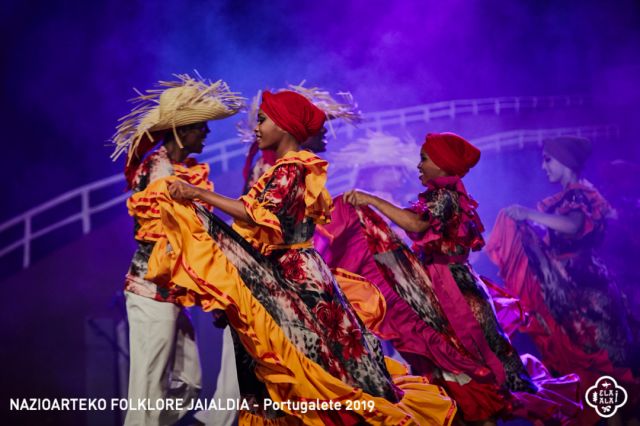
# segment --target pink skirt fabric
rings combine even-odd
[[[486,249],[488,256],[499,268],[501,277],[505,281],[508,291],[518,297],[525,311],[531,313],[525,325],[521,326],[521,331],[529,335],[541,353],[545,364],[561,374],[573,372],[579,376],[584,391],[591,386],[604,374],[615,378],[619,384],[626,388],[632,398],[640,392],[640,386],[630,369],[615,367],[610,360],[605,349],[592,353],[587,353],[574,343],[555,320],[544,302],[541,288],[533,271],[519,236],[516,223],[502,212],[498,217]],[[580,424],[593,424],[601,419],[592,408],[586,408],[579,418]]]
[[[445,388],[456,401],[466,421],[484,420],[497,417],[508,418],[515,416],[535,420],[553,419],[569,425],[581,408],[578,392],[578,377],[569,375],[555,380],[539,361],[530,355],[522,356],[523,364],[540,390],[535,394],[506,391],[504,385],[505,375],[502,365],[488,345],[479,324],[475,319],[446,265],[431,265],[426,268],[433,282],[437,295],[448,318],[468,352],[463,353],[421,319],[408,303],[394,289],[394,284],[388,281],[375,259],[355,209],[338,198],[334,199],[335,209],[332,214],[332,222],[316,234],[316,245],[331,268],[339,267],[363,276],[377,287],[385,297],[387,305],[387,314],[375,333],[381,338],[390,340],[395,348],[411,365],[413,373],[423,375]],[[524,320],[525,316],[518,302],[503,292],[493,289],[493,293],[501,296],[496,309],[505,329],[512,333]],[[457,375],[466,375],[466,380],[446,380],[441,371]],[[406,246],[407,255],[413,255]]]

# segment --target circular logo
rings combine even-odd
[[[627,393],[625,389],[617,384],[616,380],[609,376],[602,376],[597,380],[595,384],[586,391],[585,398],[588,405],[595,409],[599,416],[606,418],[614,416],[619,408],[621,408],[627,401]]]

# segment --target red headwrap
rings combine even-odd
[[[265,91],[262,95],[262,101],[260,108],[265,114],[281,128],[291,134],[299,143],[304,143],[309,137],[318,133],[322,127],[326,118],[325,113],[314,105],[302,95],[291,91],[283,91],[275,94]]]
[[[454,175],[462,177],[468,173],[470,169],[476,165],[480,158],[480,150],[467,141],[463,138],[453,133],[428,133],[422,148],[436,165],[445,172],[450,175]]]

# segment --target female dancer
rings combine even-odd
[[[519,297],[525,309],[534,314],[523,331],[529,334],[542,354],[545,364],[559,373],[576,372],[580,377],[585,389],[593,385],[600,376],[611,375],[628,390],[639,382],[631,370],[633,362],[638,362],[638,353],[634,354],[633,334],[628,325],[628,312],[622,296],[615,283],[609,279],[606,269],[594,254],[594,250],[603,239],[607,216],[610,212],[610,205],[589,182],[580,178],[580,173],[591,151],[590,140],[576,137],[557,137],[544,142],[542,167],[551,182],[563,185],[562,191],[541,201],[536,211],[516,204],[506,208],[498,217],[487,247],[487,254],[497,265],[509,291]],[[583,424],[595,423],[598,419],[593,410],[585,410]],[[533,223],[545,227],[546,235],[540,236]]]
[[[236,124],[241,141],[251,143],[247,155],[243,169],[243,175],[244,181],[243,194],[246,194],[264,172],[274,165],[277,159],[273,150],[261,150],[255,137],[254,130],[257,124],[258,111],[260,102],[261,90],[255,95],[247,108],[247,117]],[[304,87],[304,81],[297,85],[289,85],[287,89],[281,89],[277,91],[287,90],[300,94],[306,98],[315,106],[325,113],[327,122],[333,131],[332,121],[338,119],[347,124],[353,126],[361,120],[362,116],[357,104],[349,92],[338,92],[333,96],[327,91],[317,87]],[[326,151],[327,142],[325,136],[328,131],[324,125],[318,133],[310,136],[307,140],[302,142],[302,148],[315,153],[321,153]]]
[[[345,193],[344,201],[359,207],[358,211],[369,246],[384,277],[382,290],[387,299],[388,331],[403,356],[411,363],[413,372],[437,378],[458,403],[465,420],[491,422],[498,417],[520,416],[545,421],[553,418],[564,421],[575,415],[580,403],[576,400],[577,381],[575,377],[548,381],[548,372],[532,357],[524,357],[526,367],[506,336],[496,318],[491,298],[484,284],[467,262],[468,254],[483,247],[482,225],[476,211],[477,204],[467,193],[461,179],[479,160],[480,152],[463,138],[451,133],[428,134],[422,149],[419,169],[421,183],[428,189],[419,196],[419,201],[408,209],[402,209],[378,197],[355,190]],[[407,232],[414,243],[415,257],[381,219],[367,205],[373,206]],[[449,329],[442,327],[442,317],[451,324]],[[529,374],[536,370],[536,384]],[[433,317],[441,317],[439,324]],[[428,340],[429,345],[419,343]]]
[[[169,178],[161,209],[168,239],[153,250],[149,276],[156,281],[189,289],[182,303],[202,305],[203,309],[224,311],[235,333],[240,360],[240,390],[251,405],[240,413],[240,424],[357,424],[364,421],[371,424],[451,424],[456,404],[439,388],[418,377],[402,376],[391,378],[376,338],[364,328],[337,286],[327,266],[313,248],[311,240],[316,223],[326,223],[332,202],[324,187],[327,163],[311,153],[300,150],[300,143],[322,128],[326,115],[300,94],[286,91],[275,94],[264,92],[255,131],[260,148],[274,150],[278,160],[242,198],[232,199],[187,184],[176,179]],[[233,230],[211,214],[182,201],[201,200],[236,218]],[[306,410],[301,404],[310,402],[326,403]]]

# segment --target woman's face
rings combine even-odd
[[[258,113],[258,117],[257,124],[254,130],[259,149],[264,150],[275,150],[286,132],[277,126],[261,109]]]
[[[426,186],[428,181],[431,179],[447,175],[442,169],[441,169],[432,161],[424,150],[421,150],[420,155],[420,161],[417,167],[419,171],[419,177],[421,182],[423,186]]]
[[[568,173],[570,173],[570,169],[561,163],[553,157],[549,155],[545,152],[543,152],[542,168],[547,175],[549,182],[554,183],[561,182],[564,176]]]

